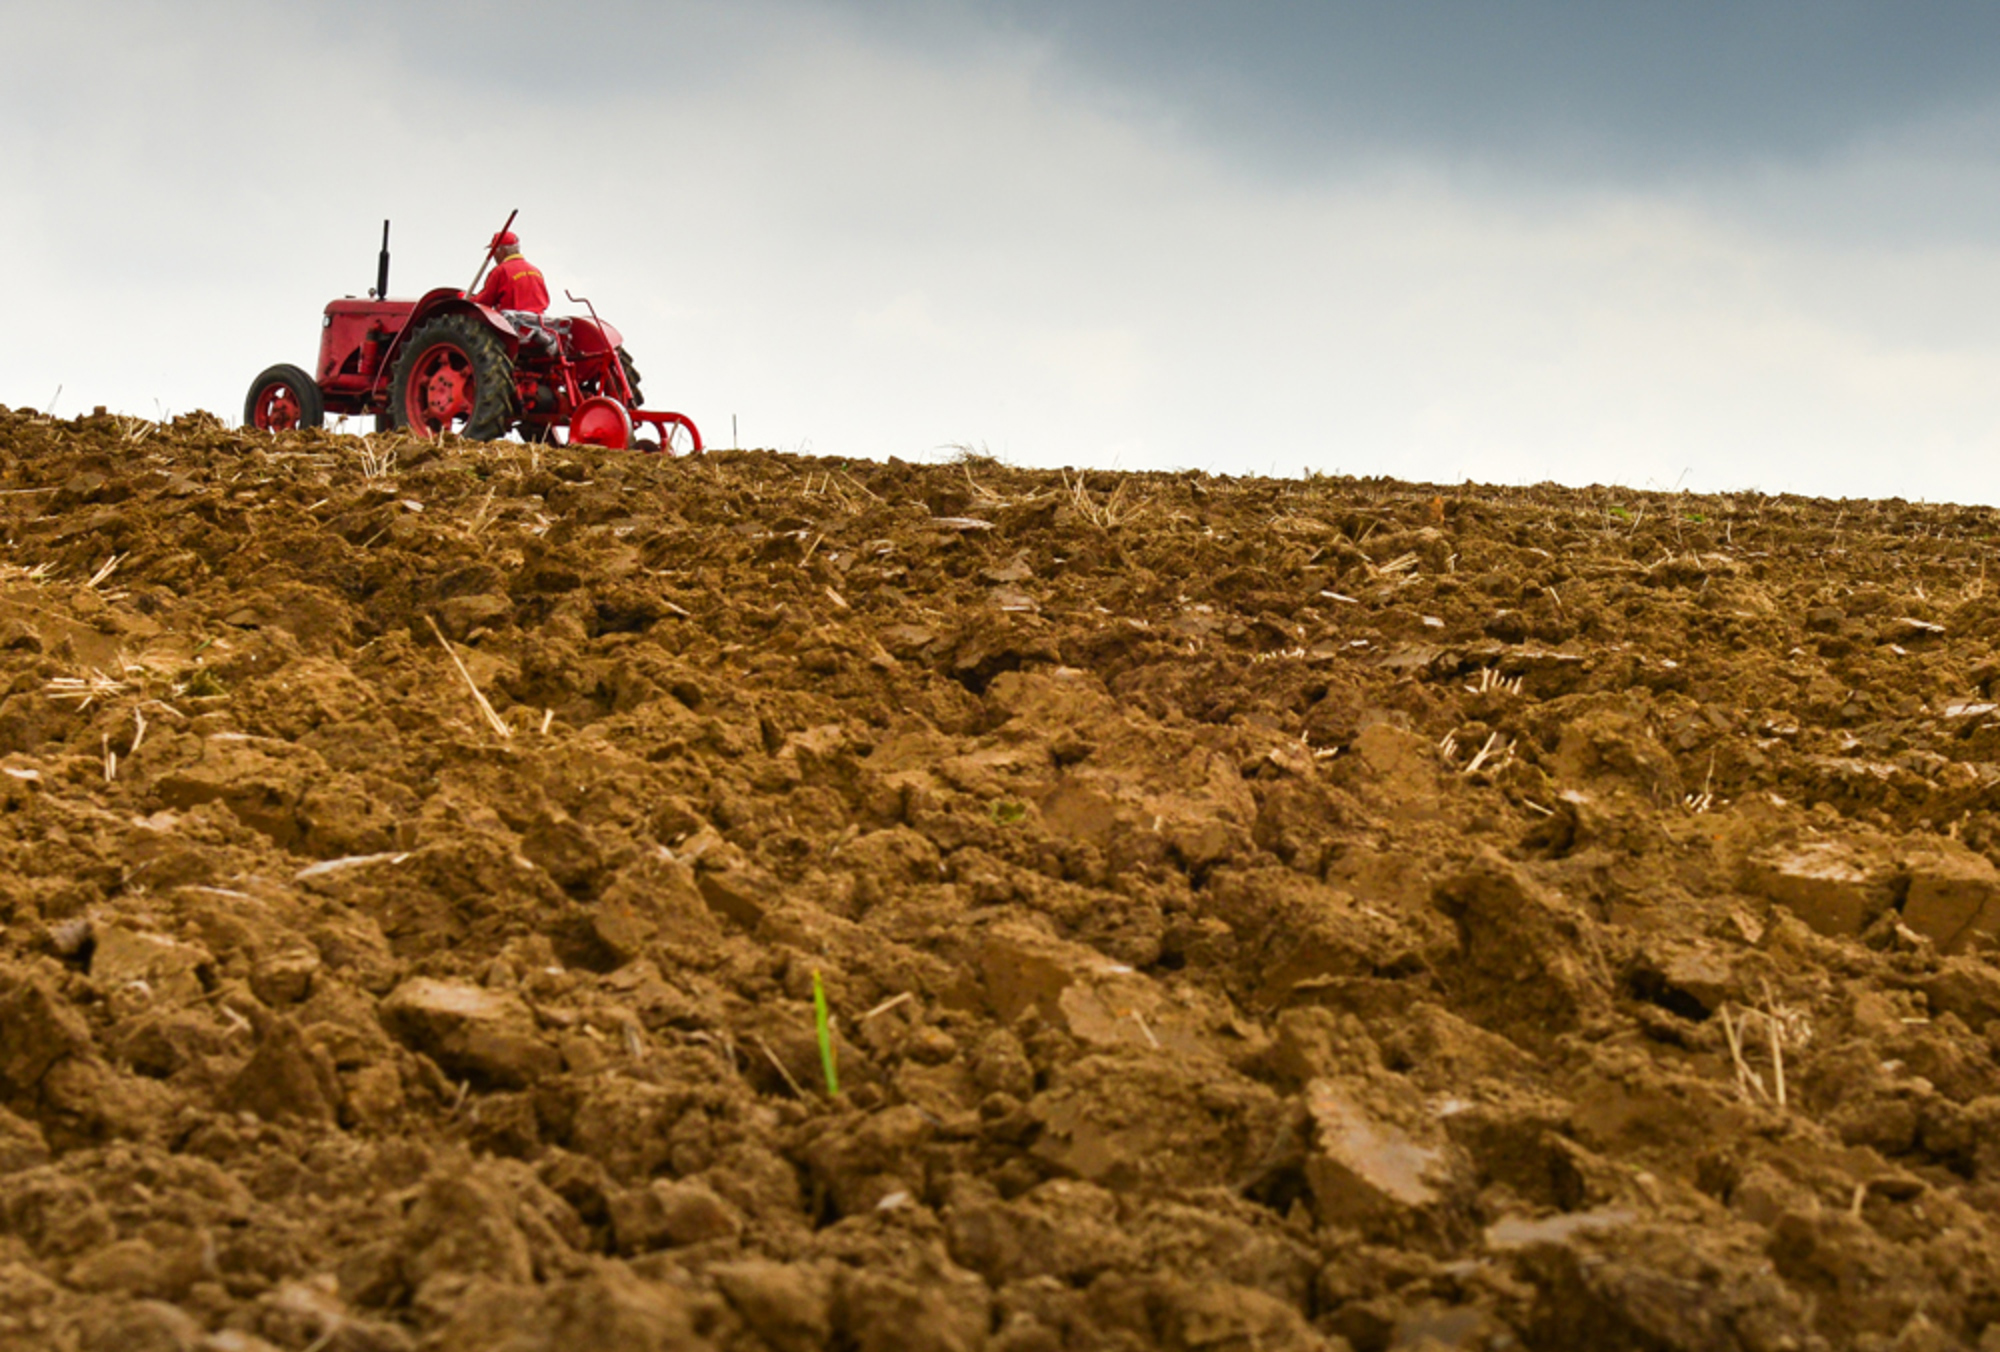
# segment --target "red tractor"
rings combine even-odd
[[[325,307],[316,379],[295,365],[274,365],[259,375],[248,390],[244,424],[271,431],[321,427],[327,413],[351,416],[374,414],[377,430],[401,429],[425,437],[454,433],[477,441],[497,439],[516,429],[528,440],[555,441],[558,428],[566,429],[568,443],[684,453],[701,452],[703,445],[695,423],[679,413],[643,410],[637,372],[617,330],[597,317],[588,300],[569,296],[589,311],[588,317],[531,316],[474,304],[467,291],[439,287],[414,301],[387,299],[388,227],[385,220],[376,287],[368,300],[336,299]]]

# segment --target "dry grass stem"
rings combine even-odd
[[[1780,1009],[1775,1003],[1766,982],[1763,990],[1766,1010],[1736,1008],[1733,1020],[1730,1007],[1725,1004],[1719,1011],[1735,1068],[1739,1093],[1747,1100],[1771,1103],[1781,1109],[1789,1107],[1784,1064],[1784,1044],[1793,1038],[1793,1026],[1803,1024],[1803,1016],[1796,1011]],[[1749,1021],[1753,1016],[1763,1021],[1768,1041],[1772,1077],[1768,1086],[1763,1076],[1749,1065],[1746,1050]],[[1804,1042],[1810,1034],[1808,1029],[1797,1037]]]
[[[1487,667],[1480,670],[1477,681],[1465,687],[1472,693],[1481,694],[1496,691],[1519,696],[1522,692],[1524,683],[1524,675],[1517,675],[1510,678],[1501,675],[1497,668]]]
[[[732,1074],[738,1073],[740,1068],[733,1038],[725,1028],[719,1036],[702,1031],[695,1031],[687,1034],[691,1041],[718,1048],[722,1053]]]
[[[970,463],[961,462],[961,468],[968,485],[971,489],[977,502],[987,506],[1007,506],[1008,499],[978,482],[972,475]]]
[[[409,857],[408,852],[384,852],[365,855],[349,856],[317,862],[299,870],[293,877],[296,882],[380,863],[399,864]],[[242,895],[237,892],[228,895]]]
[[[52,700],[71,699],[78,700],[78,710],[87,709],[96,700],[128,692],[135,687],[126,681],[110,677],[94,668],[89,676],[81,677],[59,677],[50,679],[44,686],[44,693]]]
[[[397,456],[396,450],[392,447],[377,449],[371,437],[364,434],[360,439],[359,455],[364,480],[373,480],[388,477],[393,471]]]
[[[491,521],[490,513],[498,488],[489,488],[489,492],[476,510],[468,528],[469,534],[474,537],[478,536]]]
[[[1502,745],[1500,741],[1501,734],[1496,731],[1490,734],[1480,749],[1466,766],[1462,773],[1469,776],[1479,771],[1491,759],[1500,758],[1494,768],[1498,768],[1511,753],[1512,747],[1511,743]]]
[[[860,1016],[860,1022],[866,1022],[903,1004],[910,1001],[914,998],[913,992],[906,991],[895,996],[890,997],[867,1011]]]
[[[1061,475],[1071,508],[1082,518],[1099,529],[1110,529],[1130,519],[1141,509],[1139,505],[1124,505],[1124,497],[1130,480],[1121,479],[1108,498],[1101,505],[1092,498],[1086,486],[1086,476],[1081,472],[1073,482],[1064,470]]]
[[[1749,1066],[1743,1055],[1741,1022],[1731,1020],[1729,1007],[1725,1003],[1719,1010],[1735,1071],[1740,1095],[1747,1100],[1768,1099],[1769,1095],[1761,1076]]]
[[[1703,789],[1698,793],[1691,793],[1685,796],[1684,805],[1691,814],[1701,814],[1709,811],[1716,801],[1712,790],[1713,776],[1715,765],[1715,755],[1712,750],[1705,778]]]
[[[479,689],[470,673],[433,618],[428,613],[425,617],[427,623],[450,658],[488,724],[496,734],[503,738],[511,738],[511,730]]]
[[[765,1039],[760,1035],[753,1035],[755,1041],[765,1056],[797,1098],[804,1100],[806,1096],[800,1084],[784,1065]]]
[[[1776,1104],[1781,1108],[1787,1107],[1787,1096],[1783,1056],[1783,1032],[1776,1011],[1776,1005],[1767,980],[1762,985],[1766,1008],[1765,1014],[1773,1063],[1773,1074]]]

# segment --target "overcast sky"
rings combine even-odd
[[[1195,3],[1191,0],[584,0],[547,4],[82,0],[42,7],[0,0],[0,238],[13,282],[0,338],[0,403],[76,413],[97,404],[150,417],[200,407],[239,417],[248,380],[276,360],[311,366],[323,303],[371,286],[380,220],[395,221],[394,294],[470,281],[485,239],[514,206],[528,257],[619,325],[646,375],[648,403],[693,415],[711,440],[826,454],[923,459],[962,444],[1023,464],[1588,483],[2000,502],[2000,6],[1972,3],[1446,0]]]

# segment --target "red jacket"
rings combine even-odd
[[[496,266],[479,292],[471,298],[477,303],[498,309],[521,311],[540,314],[547,310],[550,300],[542,274],[521,256],[515,255],[502,261]]]

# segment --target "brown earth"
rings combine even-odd
[[[1746,1349],[2000,1347],[2000,631],[1986,573],[2000,518],[1987,508],[1582,490],[1027,472],[980,460],[935,467],[731,453],[684,461],[519,446],[247,435],[195,414],[171,424],[0,412],[0,1346],[39,1351],[579,1352],[583,1349]],[[826,1092],[811,1000],[816,972],[832,1006],[841,1093]]]

